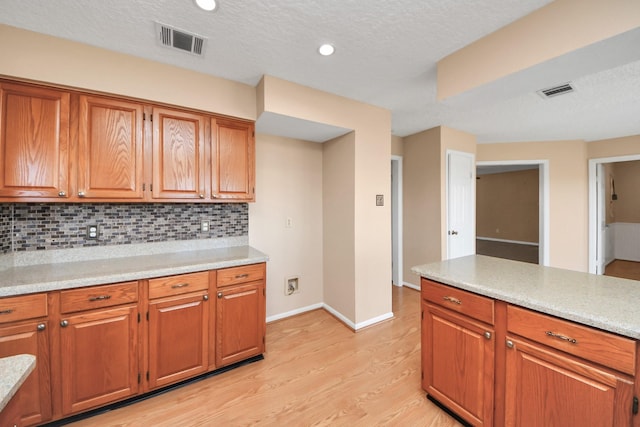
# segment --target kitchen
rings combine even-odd
[[[392,309],[388,281],[381,278],[390,277],[388,234],[389,213],[386,207],[374,206],[374,196],[381,193],[388,201],[389,139],[392,118],[386,110],[332,95],[269,76],[263,78],[256,89],[250,86],[22,30],[2,26],[2,49],[8,57],[20,57],[21,61],[4,61],[0,74],[75,88],[83,88],[187,107],[252,120],[265,113],[329,125],[348,132],[323,146],[267,135],[256,136],[256,202],[248,204],[249,244],[269,255],[267,274],[268,294],[266,312],[268,321],[323,306],[355,330],[391,317]],[[584,272],[587,263],[586,170],[584,166],[588,158],[609,156],[637,150],[637,136],[591,142],[571,141],[558,145],[551,142],[513,144],[480,144],[475,148],[478,161],[518,158],[547,158],[552,163],[561,162],[564,167],[551,169],[551,234],[558,237],[551,242],[550,265]],[[405,280],[418,284],[418,279],[409,268],[439,258],[444,237],[439,233],[429,235],[427,254],[437,254],[437,258],[425,259],[423,250],[405,252]],[[299,275],[301,291],[286,299],[282,291],[284,278]],[[445,129],[442,145],[458,143],[458,134]],[[411,144],[404,140],[404,154],[395,149],[392,154],[403,154],[407,160],[413,157]],[[436,180],[437,194],[421,195],[427,199],[441,199],[440,182]],[[570,191],[567,183],[576,183],[585,191]],[[292,228],[284,228],[288,217],[292,220]],[[438,218],[436,230],[443,232]],[[407,235],[417,228],[405,228]],[[283,156],[292,162],[280,162]],[[288,188],[288,182],[300,183]]]

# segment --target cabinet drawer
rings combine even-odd
[[[200,272],[153,279],[149,279],[149,298],[154,299],[169,296],[183,294],[196,291],[208,289],[209,283],[209,273],[206,271]]]
[[[30,294],[32,295],[27,295],[12,297],[0,298],[0,323],[10,322],[34,318],[47,316],[47,298],[46,294]]]
[[[217,271],[217,287],[222,287],[235,284],[263,280],[265,276],[265,266],[264,262],[259,264],[255,264],[244,266],[222,269]]]
[[[634,340],[626,338],[613,334],[518,307],[509,305],[507,309],[507,327],[508,331],[534,341],[619,371],[633,375],[635,371],[636,348]]]
[[[494,325],[494,301],[490,298],[485,297],[469,292],[431,281],[423,278],[421,281],[421,288],[422,298],[432,303],[447,309],[452,310],[491,325]]]
[[[65,291],[61,291],[60,295],[61,313],[69,313],[119,305],[136,302],[138,301],[138,281],[128,282],[77,289]]]

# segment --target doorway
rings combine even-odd
[[[537,160],[515,161],[505,161],[477,162],[477,176],[481,181],[483,175],[488,177],[493,174],[499,174],[511,172],[525,171],[533,169],[537,169],[537,177],[533,174],[522,173],[523,182],[530,182],[526,184],[532,187],[530,196],[532,209],[534,209],[537,201],[537,215],[528,215],[534,220],[518,218],[514,220],[504,215],[507,208],[504,202],[493,201],[486,209],[481,206],[487,204],[488,200],[481,200],[482,191],[478,191],[478,220],[477,253],[545,265],[549,265],[549,255],[548,251],[549,243],[549,206],[548,197],[549,191],[548,160]],[[512,229],[504,230],[501,226],[488,222],[481,217],[483,210],[493,212],[495,219],[501,215],[505,216],[505,221],[511,221],[513,227],[519,226],[516,221],[533,221],[526,230],[520,229],[516,232]],[[502,207],[497,208],[501,210],[496,213],[495,208],[499,203],[503,203]],[[515,191],[506,189],[498,191]],[[518,215],[523,214],[521,209]],[[531,182],[532,175],[535,179]]]
[[[403,215],[402,208],[403,204],[402,191],[402,157],[394,155],[391,158],[391,207],[392,251],[392,284],[399,287],[403,286],[403,256],[402,249],[403,245],[402,236],[403,231],[402,216]]]
[[[640,253],[636,250],[637,242],[640,238],[640,219],[636,217],[638,211],[636,197],[630,203],[628,195],[622,196],[625,191],[620,192],[621,185],[627,185],[631,187],[630,194],[635,194],[637,186],[636,180],[638,163],[640,155],[623,156],[589,159],[589,272],[593,274],[606,274],[608,265],[614,266],[615,260],[624,261],[615,266],[617,270],[612,275],[629,278],[636,280],[636,264],[640,264]],[[628,178],[622,179],[624,175],[615,172],[616,168],[625,169],[633,168],[631,183]],[[628,211],[633,212],[630,216]]]

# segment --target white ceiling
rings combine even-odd
[[[203,12],[190,0],[115,0],[103,1],[61,0],[0,0],[0,23],[77,41],[254,85],[265,74],[389,109],[392,113],[392,132],[403,137],[441,124],[478,135],[478,142],[501,142],[573,139],[593,140],[640,134],[640,33],[640,29],[575,53],[444,102],[436,102],[436,62],[445,56],[547,4],[550,0],[337,0],[219,0],[220,8],[214,13]],[[258,119],[258,131],[319,141],[334,137],[349,130],[269,114]],[[163,48],[156,42],[154,20],[208,38],[204,58]],[[548,100],[541,99],[534,91],[570,81],[577,87],[575,93]],[[323,41],[336,45],[336,53],[330,57],[321,57],[316,50]]]

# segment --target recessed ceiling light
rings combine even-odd
[[[318,50],[319,53],[324,56],[328,56],[332,55],[335,51],[335,49],[333,45],[329,44],[324,44],[320,46]]]
[[[195,3],[202,9],[206,11],[214,11],[217,7],[217,1],[215,0],[195,0]]]

